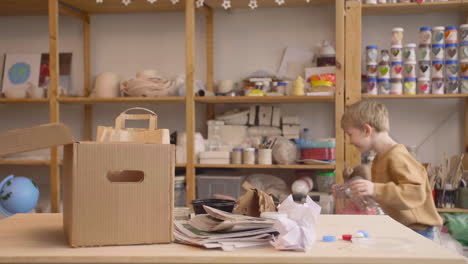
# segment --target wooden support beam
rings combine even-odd
[[[341,127],[340,121],[344,112],[345,96],[344,86],[345,76],[345,0],[336,0],[335,9],[335,13],[336,21],[335,25],[336,29],[336,59],[337,63],[336,76],[335,103],[335,127],[336,147],[335,151],[336,165],[336,183],[343,183],[343,173],[345,157],[344,148],[344,132]]]
[[[60,13],[63,14],[68,15],[68,16],[77,18],[85,22],[86,22],[89,20],[89,16],[86,14],[68,7],[63,5],[60,5],[59,8]]]
[[[207,90],[214,93],[214,22],[213,9],[205,6],[206,14],[206,64],[207,68],[206,72],[207,76],[206,78],[207,86]],[[211,105],[207,105],[207,120],[211,120],[215,118],[215,114],[214,109],[215,106],[210,104]]]
[[[346,1],[345,30],[346,33],[345,38],[345,59],[346,65],[351,66],[345,68],[345,106],[350,105],[361,100],[361,51],[362,29],[362,24],[361,5],[360,1]],[[360,152],[350,144],[348,139],[346,137],[345,144],[345,158],[347,167],[353,167],[360,164]]]
[[[59,45],[58,41],[59,37],[58,24],[59,13],[58,0],[48,0],[49,26],[49,57],[50,81],[48,95],[49,93],[50,122],[53,123],[59,122],[59,105],[57,100],[58,92],[59,64]],[[57,213],[60,212],[60,178],[58,148],[54,146],[51,150],[50,177],[51,207],[53,213]]]
[[[187,206],[191,200],[195,199],[196,193],[196,188],[194,161],[194,143],[195,125],[194,88],[195,72],[194,68],[195,36],[195,8],[193,0],[186,0],[185,18],[186,46],[186,120],[187,152],[186,176],[187,196]]]
[[[90,18],[87,13],[85,19],[83,22],[83,39],[84,71],[84,88],[85,96],[89,97],[91,93],[91,51],[90,44],[91,40],[90,33],[90,22],[91,24]],[[84,105],[84,139],[90,142],[93,138],[92,136],[93,130],[93,116],[92,112],[93,106],[91,105]]]

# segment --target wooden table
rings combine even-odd
[[[382,263],[415,264],[419,263],[434,264],[468,263],[466,259],[443,248],[431,241],[419,235],[386,216],[360,216],[322,215],[319,223],[318,238],[325,234],[341,236],[346,233],[353,233],[357,230],[364,229],[377,241],[385,241],[385,239],[404,239],[408,240],[407,247],[399,248],[382,248],[378,249],[360,246],[350,242],[340,241],[329,243],[318,241],[308,253],[278,251],[273,248],[249,249],[230,252],[225,252],[218,250],[210,250],[176,244],[85,248],[71,248],[66,244],[62,228],[62,214],[30,214],[28,215],[17,215],[0,221],[0,263],[243,263],[266,263],[270,264],[301,263],[354,263],[358,264],[370,263],[377,264]]]

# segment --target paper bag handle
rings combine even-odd
[[[115,123],[115,127],[116,129],[120,129],[125,128],[125,121],[128,120],[149,120],[149,129],[154,131],[157,127],[157,119],[158,117],[156,113],[148,109],[140,107],[134,107],[128,109],[123,112],[116,118]],[[150,114],[128,114],[126,113],[133,110],[140,110],[148,112]]]

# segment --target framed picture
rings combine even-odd
[[[3,80],[2,93],[10,89],[24,89],[28,88],[30,82],[32,85],[39,86],[39,74],[40,66],[41,54],[6,54],[4,67],[3,74]]]

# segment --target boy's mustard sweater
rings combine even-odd
[[[432,193],[425,168],[411,156],[404,145],[397,144],[384,154],[375,156],[372,166],[372,180],[374,183],[374,195],[376,199],[380,204],[385,213],[409,228],[417,230],[425,229],[430,226],[439,226],[443,224],[442,220],[437,211],[432,197]]]

